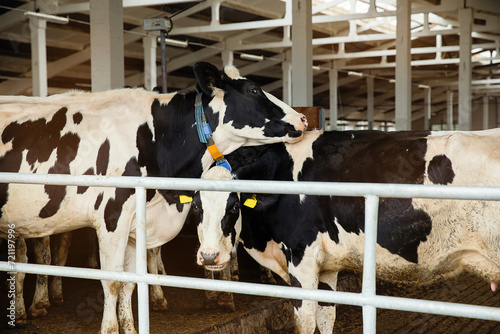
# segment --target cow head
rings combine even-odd
[[[197,263],[210,270],[221,270],[229,263],[231,256],[231,252],[240,234],[242,226],[240,212],[241,204],[255,210],[264,210],[278,201],[279,195],[269,194],[241,194],[234,192],[204,191],[200,191],[195,193],[192,206],[192,216],[194,221],[198,222],[198,234],[200,245],[197,255]],[[226,168],[219,166],[214,166],[202,175],[202,178],[207,179],[232,180],[234,176]]]
[[[197,263],[210,270],[221,270],[229,263],[231,256],[231,252],[241,231],[240,203],[239,194],[232,192],[199,191],[194,195],[191,212],[195,221],[199,223],[197,228],[200,244],[197,254]],[[231,174],[225,167],[215,166],[210,169],[202,175],[202,178],[215,179],[233,179]]]
[[[240,76],[239,70],[232,66],[227,66],[221,74],[216,67],[208,63],[200,62],[195,65],[194,70],[197,81],[197,89],[212,98],[208,105],[212,110],[213,114],[218,116],[218,125],[213,134],[216,143],[223,154],[227,154],[241,146],[248,146],[279,142],[294,142],[302,139],[303,130],[307,129],[307,121],[304,115],[298,113],[286,104],[270,94],[265,92],[253,81]]]

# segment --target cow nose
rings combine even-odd
[[[200,258],[203,265],[216,265],[219,259],[220,252],[200,252]]]
[[[306,130],[308,126],[308,124],[307,117],[304,115],[302,115],[301,120],[305,128]]]

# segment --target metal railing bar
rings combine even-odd
[[[136,273],[140,275],[147,274],[147,257],[146,222],[146,189],[142,187],[135,188],[136,200]],[[141,282],[137,282],[138,308],[138,315],[139,333],[142,334],[149,333],[149,287],[147,283]]]
[[[293,287],[240,282],[213,280],[200,278],[165,275],[143,274],[124,272],[103,271],[96,269],[51,266],[47,265],[16,263],[14,271],[47,275],[99,280],[106,280],[128,282],[143,282],[149,284],[201,290],[222,291],[250,295],[256,295],[292,299],[302,299],[315,300],[327,303],[347,304],[357,306],[372,305],[378,308],[452,316],[500,321],[500,308],[444,302],[375,295],[368,296],[362,293],[355,293],[309,289]],[[0,271],[12,271],[9,267],[7,262],[0,261]]]
[[[299,182],[287,181],[226,180],[216,180],[191,178],[151,177],[114,177],[81,175],[79,176],[52,174],[4,173],[0,173],[0,183],[42,184],[84,186],[131,188],[141,187],[151,189],[190,190],[229,191],[262,193],[318,195],[331,196],[363,197],[368,195],[393,198],[425,198],[479,200],[500,200],[500,187],[454,186],[432,185],[394,184],[368,183],[320,182],[303,181]]]
[[[500,321],[500,308],[382,296],[376,295],[375,287],[376,279],[376,235],[379,197],[410,198],[462,199],[471,200],[500,200],[500,187],[482,187],[360,183],[297,182],[287,181],[207,180],[179,178],[127,177],[84,176],[5,173],[0,173],[0,183],[21,183],[128,188],[136,188],[136,273],[103,271],[101,270],[17,263],[13,269],[8,262],[0,262],[0,271],[19,272],[81,278],[130,282],[138,283],[139,307],[139,333],[149,333],[148,284],[155,284],[184,288],[219,291],[295,299],[307,299],[330,303],[350,304],[363,307],[363,325],[364,333],[374,333],[376,329],[376,308],[380,308]],[[146,189],[230,191],[264,193],[365,197],[365,240],[363,290],[360,294],[247,283],[209,280],[196,278],[147,274],[146,233]]]
[[[363,295],[369,298],[376,295],[376,259],[377,229],[379,198],[376,196],[371,195],[365,197],[365,231],[364,258],[363,267],[362,290]],[[363,306],[362,312],[363,314],[363,333],[366,334],[376,333],[376,307],[368,304]]]

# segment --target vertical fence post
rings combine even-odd
[[[378,212],[379,200],[378,196],[370,195],[365,197],[365,234],[364,257],[363,277],[362,290],[362,294],[368,297],[376,295],[376,252],[377,230]],[[376,333],[376,307],[369,305],[363,305],[363,334]]]
[[[147,274],[147,262],[146,239],[146,189],[142,187],[135,187],[136,203],[136,274]],[[137,285],[138,299],[138,310],[139,332],[141,334],[145,334],[149,333],[149,307],[148,284],[140,281]]]

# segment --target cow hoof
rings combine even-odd
[[[29,313],[30,311],[30,316],[33,318],[38,318],[47,316],[48,313],[46,308],[30,308]]]
[[[153,300],[152,303],[152,309],[155,311],[167,311],[168,309],[168,304],[166,299],[161,299],[159,300]]]
[[[27,323],[27,315],[24,311],[23,313],[17,314],[16,315],[15,326],[11,326],[9,323],[9,328],[13,329],[18,328],[22,328],[26,327]]]
[[[223,293],[218,296],[217,305],[218,303],[218,308],[224,310],[232,312],[236,312],[233,295],[230,293]]]
[[[224,311],[233,312],[237,311],[236,310],[234,303],[235,302],[225,303],[225,302],[223,303],[219,302],[218,304],[218,308]]]

